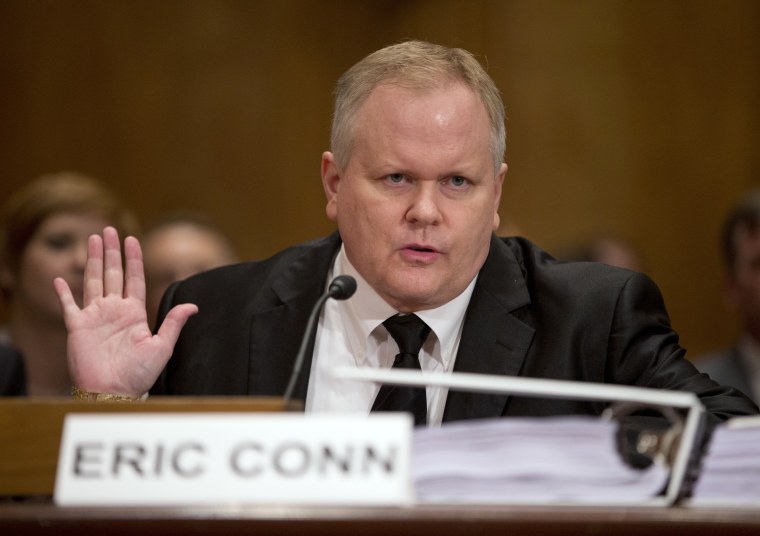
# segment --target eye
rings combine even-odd
[[[386,176],[387,181],[393,184],[400,184],[404,182],[406,178],[404,174],[398,173],[394,173]]]
[[[470,183],[470,181],[464,177],[460,176],[453,176],[448,179],[448,184],[453,187],[459,189],[467,187]]]
[[[44,236],[44,243],[49,249],[58,251],[62,251],[70,247],[74,244],[75,238],[68,234],[52,234]]]

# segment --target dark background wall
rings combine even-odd
[[[244,258],[262,258],[289,244],[329,233],[319,175],[320,154],[328,148],[332,83],[346,68],[369,52],[403,38],[414,37],[466,48],[481,58],[503,92],[508,114],[508,172],[501,212],[523,234],[554,251],[592,234],[608,232],[629,237],[645,256],[646,270],[662,288],[674,324],[692,355],[728,342],[734,334],[733,319],[722,302],[717,237],[722,217],[733,199],[760,179],[760,60],[760,3],[753,0],[712,1],[696,0],[388,0],[281,0],[274,2],[243,0],[3,0],[0,5],[0,199],[39,174],[66,169],[84,171],[110,184],[145,222],[169,209],[203,209],[232,235]]]

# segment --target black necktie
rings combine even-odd
[[[397,315],[387,319],[383,324],[397,343],[399,351],[394,360],[393,368],[408,369],[421,371],[419,352],[430,331],[430,327],[415,315],[409,315],[401,316]],[[425,425],[427,421],[427,405],[425,388],[406,386],[382,385],[372,407],[372,411],[393,411],[410,412],[414,417],[415,425]]]

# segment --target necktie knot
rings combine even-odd
[[[430,327],[416,315],[411,314],[409,315],[395,315],[385,320],[383,324],[396,342],[399,348],[399,352],[415,355],[419,354],[421,348],[430,332]]]

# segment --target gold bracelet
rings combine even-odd
[[[136,402],[142,400],[142,397],[134,397],[109,393],[98,393],[86,391],[74,386],[72,386],[72,400],[82,400],[99,403],[130,402]]]

